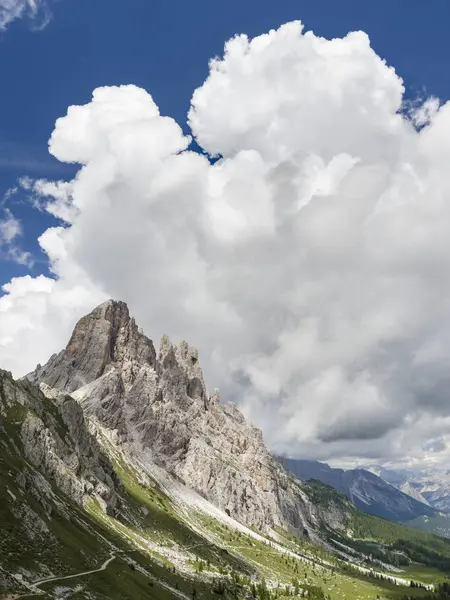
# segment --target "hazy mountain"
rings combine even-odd
[[[423,515],[436,516],[437,511],[425,503],[404,493],[375,474],[365,469],[357,469],[347,470],[332,468],[326,464],[317,461],[288,459],[282,459],[283,465],[302,480],[316,479],[330,485],[350,499],[359,509],[370,514],[398,522],[407,522]]]
[[[446,513],[450,513],[450,472],[445,470],[429,469],[415,471],[411,469],[405,470],[398,470],[379,468],[377,472],[384,480],[389,482],[400,490],[423,502],[425,502],[437,510]]]
[[[408,481],[407,481],[400,485],[399,485],[397,489],[418,501],[422,503],[430,506],[430,504],[422,494]]]

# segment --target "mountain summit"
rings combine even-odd
[[[33,382],[43,381],[52,388],[62,389],[70,393],[96,380],[113,368],[124,368],[126,364],[137,363],[155,367],[156,353],[152,342],[139,331],[134,319],[130,317],[127,305],[123,302],[108,300],[96,308],[88,315],[80,319],[76,325],[67,347],[60,353],[51,357],[47,364],[42,368],[39,364],[34,372],[28,375],[28,379]]]
[[[140,331],[124,303],[108,300],[78,322],[66,348],[28,376],[29,381],[69,393],[80,403],[86,415],[110,439],[113,435],[118,447],[138,461],[143,469],[153,472],[153,465],[160,467],[241,522],[263,529],[285,526],[299,532],[307,530],[313,518],[311,504],[265,447],[261,431],[248,423],[232,403],[220,404],[218,390],[209,395],[204,381],[197,350],[185,342],[175,345],[164,335],[157,356],[151,340]]]

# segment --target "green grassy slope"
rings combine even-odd
[[[20,439],[21,423],[30,409],[16,403],[3,412],[0,421],[0,598],[37,597],[103,600],[176,599],[180,600],[245,599],[274,600],[281,597],[307,597],[311,600],[329,598],[370,600],[377,598],[399,598],[423,595],[423,589],[396,584],[371,573],[370,569],[382,572],[373,561],[352,567],[325,548],[313,544],[308,538],[298,538],[280,528],[269,537],[218,520],[210,515],[182,508],[174,503],[150,477],[146,477],[122,455],[104,443],[104,447],[121,482],[119,510],[108,515],[94,497],[84,507],[76,506],[24,459]],[[374,541],[387,549],[407,553],[429,551],[426,560],[450,560],[450,544],[424,532],[416,531],[365,515],[353,509],[346,499],[325,486],[312,484],[306,490],[313,502],[329,511],[339,510],[348,516],[347,530],[333,531],[321,524],[324,537],[352,545],[360,558]],[[430,584],[443,580],[446,563],[437,568],[408,564],[403,577]],[[56,405],[46,399],[44,409],[62,438],[68,433]]]
[[[450,576],[450,539],[442,538],[426,531],[415,529],[373,516],[359,511],[341,494],[329,486],[317,481],[310,481],[309,485],[311,496],[316,504],[328,505],[332,502],[348,512],[347,532],[326,531],[329,537],[352,548],[356,551],[393,564],[405,569],[406,575],[413,576],[419,581],[426,583],[433,583],[433,575],[436,583]],[[409,563],[421,563],[417,568]]]

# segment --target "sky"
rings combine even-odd
[[[212,2],[87,0],[0,0],[0,70],[3,80],[0,125],[0,366],[21,376],[64,346],[77,319],[109,296],[124,300],[155,344],[163,333],[198,346],[209,388],[220,387],[223,401],[233,400],[262,431],[271,449],[286,455],[344,462],[423,466],[445,465],[450,453],[450,404],[448,380],[450,349],[450,187],[447,176],[450,148],[450,80],[447,74],[450,52],[447,30],[450,6],[446,0],[361,2],[347,0]]]

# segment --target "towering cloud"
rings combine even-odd
[[[76,319],[108,296],[125,300],[148,334],[156,339],[164,332],[199,346],[209,385],[222,387],[222,397],[236,401],[256,424],[262,427],[268,444],[278,452],[323,458],[342,457],[445,459],[449,427],[450,297],[450,106],[431,98],[415,110],[403,103],[403,80],[372,51],[368,37],[360,31],[329,41],[304,31],[296,21],[252,40],[240,35],[226,44],[223,58],[211,61],[208,79],[194,92],[188,118],[193,138],[216,162],[202,153],[189,150],[190,140],[172,118],[162,116],[148,92],[133,86],[97,88],[89,105],[70,107],[66,116],[57,120],[49,151],[61,161],[81,164],[73,182],[26,182],[36,201],[62,220],[61,227],[49,229],[39,238],[56,278],[16,279],[6,286],[6,295],[0,299],[0,364],[20,375],[61,347]]]

